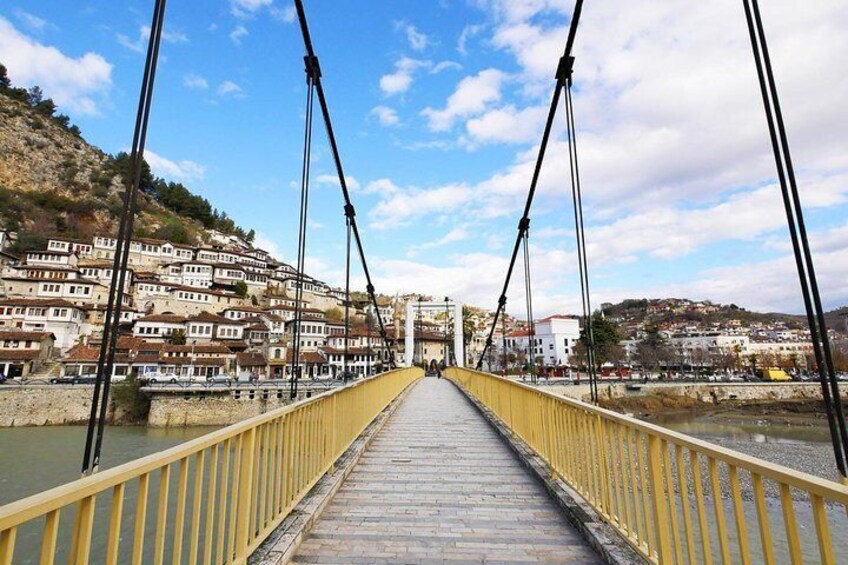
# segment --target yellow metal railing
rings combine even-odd
[[[78,565],[94,562],[111,564],[124,563],[243,563],[374,419],[395,397],[424,374],[419,368],[392,371],[247,420],[163,451],[0,507],[0,565],[22,562],[49,564],[59,560]]]
[[[644,557],[655,563],[814,563],[848,563],[848,486],[789,469],[635,419],[486,373],[454,368],[446,370],[446,376],[473,396],[546,461],[552,472],[575,490]]]

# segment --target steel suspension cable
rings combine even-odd
[[[374,286],[368,266],[355,216],[355,212],[350,196],[337,144],[323,87],[318,59],[314,50],[306,18],[302,0],[295,0],[295,5],[307,55],[306,59],[317,70],[314,82],[330,147],[337,173],[346,208],[349,211],[352,231],[366,281],[366,290],[375,311],[379,326],[379,330],[385,347],[389,354],[389,362],[391,369],[396,366],[394,355],[386,332],[386,328],[377,304]]]
[[[743,4],[772,147],[801,289],[829,427],[836,464],[844,482],[848,483],[845,464],[848,457],[848,435],[839,387],[834,368],[829,339],[811,252],[809,244],[792,160],[763,25],[757,0],[743,0]]]
[[[535,382],[536,378],[535,365],[535,327],[532,302],[531,274],[530,265],[529,236],[529,228],[525,231],[523,241],[524,263],[525,287],[525,298],[527,319],[529,324],[528,337],[528,357],[527,359],[529,375],[531,382]]]
[[[81,472],[85,475],[98,471],[99,466],[107,408],[121,315],[128,259],[135,217],[135,210],[140,183],[143,158],[152,99],[166,4],[166,0],[155,0],[154,7],[134,129],[130,158],[130,179],[125,179],[125,190],[123,196],[123,204],[115,246],[107,305],[104,314],[103,333],[100,346],[90,413],[87,429]]]
[[[582,191],[579,172],[577,149],[576,129],[574,116],[571,73],[569,73],[566,86],[564,99],[567,124],[567,132],[569,159],[576,241],[578,254],[579,277],[581,290],[583,321],[587,354],[587,366],[590,388],[590,395],[593,402],[598,401],[596,359],[589,284],[588,265],[586,255],[585,233],[582,200]],[[569,68],[573,67],[573,61]]]
[[[294,318],[292,362],[290,385],[290,398],[294,400],[297,396],[298,383],[301,371],[300,362],[300,346],[303,318],[303,310],[302,306],[305,264],[307,226],[308,222],[308,206],[311,164],[312,129],[314,101],[314,77],[316,70],[307,59],[306,64],[307,90],[304,141],[298,240],[297,267],[295,297],[295,313]]]
[[[343,382],[347,382],[348,378],[348,369],[350,317],[349,318],[350,302],[350,279],[351,235],[351,229],[350,218],[346,216],[345,220],[346,228],[346,241],[345,294],[345,326],[344,347],[343,370]],[[369,329],[369,343],[370,341],[370,327]]]
[[[583,0],[577,0],[575,6],[563,55],[560,60],[556,74],[556,84],[553,92],[547,117],[523,213],[519,225],[504,283],[498,302],[486,342],[476,365],[478,371],[482,369],[483,361],[488,350],[493,344],[493,336],[499,319],[505,308],[507,298],[506,296],[524,233],[529,227],[529,217],[541,169],[545,156],[555,116],[557,111],[562,88],[569,73],[569,61],[573,60],[571,54],[582,11]]]

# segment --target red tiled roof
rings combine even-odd
[[[236,359],[239,366],[244,367],[267,366],[267,360],[261,352],[241,352],[236,355]]]
[[[222,366],[226,365],[226,359],[219,357],[212,357],[210,358],[196,358],[194,361],[194,365],[205,366]]]
[[[573,315],[563,314],[555,314],[542,319],[537,322],[542,322],[549,321],[555,319],[578,319],[578,317]]]
[[[60,299],[45,299],[23,298],[12,298],[8,299],[0,300],[0,306],[23,306],[50,307],[81,308],[66,300]]]
[[[218,324],[223,323],[239,323],[233,320],[204,311],[197,315],[188,318],[188,321],[208,323],[214,323]]]
[[[29,361],[35,359],[39,352],[38,350],[18,349],[0,349],[0,361]]]
[[[9,331],[7,331],[0,329],[0,340],[40,341],[47,338],[51,338],[55,339],[55,335],[50,332]]]
[[[206,345],[198,345],[194,346],[194,352],[197,354],[230,354],[230,348],[223,344],[208,344]]]
[[[321,364],[326,364],[326,359],[318,352],[306,352],[300,351],[300,363]],[[293,358],[293,352],[290,348],[286,353],[286,361],[291,363]]]
[[[63,361],[66,362],[97,362],[99,355],[99,348],[81,345],[74,345],[67,353]]]
[[[184,317],[172,314],[156,314],[152,315],[149,315],[138,319],[137,322],[172,323],[178,324],[183,323],[188,319]]]

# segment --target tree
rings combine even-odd
[[[170,219],[156,230],[154,234],[154,237],[165,240],[175,244],[190,244],[190,237],[188,231],[183,223],[176,219]]]
[[[29,104],[33,107],[37,107],[43,100],[43,92],[39,86],[34,86],[29,89],[28,94],[28,100]]]
[[[472,339],[476,328],[472,317],[472,312],[467,306],[463,306],[462,309],[463,342],[466,349],[467,349]]]
[[[11,87],[11,82],[8,77],[7,68],[0,62],[0,92],[7,90]]]
[[[578,341],[572,349],[572,353],[569,359],[569,364],[579,369],[587,366],[588,356],[586,345],[584,341]]]
[[[246,298],[248,294],[248,287],[246,281],[236,281],[233,286],[234,288],[234,293],[241,298]]]
[[[666,365],[672,360],[674,355],[673,351],[669,348],[665,339],[660,333],[656,326],[647,326],[645,329],[645,337],[637,344],[635,354],[636,358],[643,369],[648,371],[655,370],[659,370],[661,366]]]
[[[185,330],[181,329],[176,329],[171,333],[169,341],[173,345],[185,345],[187,340]]]
[[[325,317],[329,320],[334,321],[342,321],[344,316],[342,310],[337,307],[331,307],[324,312]]]
[[[592,319],[592,328],[596,366],[600,368],[604,363],[611,362],[614,355],[614,349],[618,346],[621,339],[617,327],[612,322],[605,318],[595,315]],[[585,349],[587,346],[586,327],[581,330],[581,334],[579,339]]]
[[[697,367],[699,374],[705,366],[711,361],[711,358],[708,350],[701,347],[698,347],[692,350],[691,357],[691,363]]]
[[[255,240],[256,234],[254,229],[250,229],[247,233],[244,238],[247,243],[252,245],[253,244]]]
[[[124,185],[128,184],[132,179],[132,169],[131,156],[125,152],[120,152],[113,156],[108,166],[110,172],[114,175],[120,175]],[[154,179],[149,165],[146,161],[142,159],[141,164],[141,179],[139,187],[142,192],[149,194],[153,193]]]

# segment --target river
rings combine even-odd
[[[0,428],[0,505],[8,503],[79,478],[86,430],[85,426]],[[176,445],[217,429],[213,427],[173,428],[151,428],[139,426],[117,426],[107,428],[105,432],[101,468],[108,468]]]
[[[819,414],[776,413],[771,415],[749,412],[744,408],[705,412],[677,413],[652,418],[653,422],[669,428],[761,459],[832,480],[838,480],[829,431],[825,421]],[[778,563],[788,562],[789,558],[779,495],[773,483],[765,481],[766,503],[770,518],[775,553]],[[800,541],[805,555],[819,556],[811,504],[800,492],[793,492]],[[835,553],[840,564],[848,554],[848,523],[845,508],[830,504],[827,509],[828,520]],[[763,562],[758,537],[757,518],[749,492],[751,488],[748,474],[743,472],[739,475],[742,488],[749,541],[754,562]],[[733,516],[729,502],[724,504],[729,521],[728,532],[731,543],[730,551],[734,562],[739,560]],[[727,490],[726,473],[721,473],[722,490]],[[720,560],[714,541],[712,549],[714,559]],[[710,528],[715,537],[714,527],[711,523]]]

